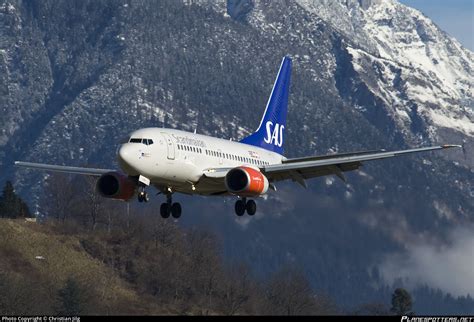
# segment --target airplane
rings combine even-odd
[[[306,179],[334,174],[345,182],[344,172],[356,170],[366,161],[385,159],[412,153],[452,148],[463,146],[450,144],[396,151],[379,150],[294,158],[283,157],[283,149],[292,63],[291,57],[283,57],[281,64],[262,118],[256,131],[238,142],[169,128],[143,128],[131,133],[127,142],[118,147],[117,160],[121,170],[77,167],[15,161],[15,166],[51,171],[94,176],[98,177],[96,189],[99,194],[106,198],[128,201],[137,196],[139,202],[149,201],[147,187],[152,186],[167,197],[160,207],[160,215],[164,218],[172,217],[179,218],[182,212],[181,203],[173,202],[172,197],[174,193],[205,195],[212,196],[236,196],[235,212],[239,217],[246,213],[252,217],[256,212],[257,208],[254,198],[263,196],[271,190],[276,191],[275,182],[289,179],[306,188]]]

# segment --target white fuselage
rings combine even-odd
[[[283,157],[276,153],[257,147],[233,141],[177,130],[162,128],[143,128],[132,133],[128,143],[124,143],[118,150],[118,159],[121,169],[131,176],[142,175],[149,179],[154,186],[161,190],[169,188],[177,192],[203,194],[218,194],[223,193],[227,190],[222,180],[206,180],[206,184],[199,181],[207,169],[232,168],[240,166],[247,166],[257,168],[265,165],[282,163]]]

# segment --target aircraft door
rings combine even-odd
[[[223,155],[220,149],[216,150],[218,151],[219,164],[222,165],[223,163]]]
[[[167,158],[171,160],[174,160],[175,158],[175,146],[173,141],[170,135],[166,133],[162,133],[162,134],[165,138],[165,140],[167,147]]]

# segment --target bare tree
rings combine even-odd
[[[220,309],[224,315],[233,315],[238,313],[250,300],[256,289],[255,282],[252,278],[249,270],[247,266],[241,264],[239,265],[232,265],[231,269],[228,272],[229,276],[225,279],[221,285],[222,291],[222,295],[220,299]]]
[[[365,315],[382,316],[391,315],[391,313],[388,307],[383,303],[375,302],[370,302],[372,303],[367,303],[359,306],[356,309],[353,313],[355,314],[353,315]]]
[[[214,307],[214,298],[218,298],[218,287],[222,281],[223,269],[218,250],[217,241],[214,235],[206,232],[192,230],[188,233],[187,237],[189,260],[189,271],[187,275],[191,278],[190,283],[192,283],[194,292],[199,292],[198,295],[203,300],[202,307],[202,314],[209,314]]]
[[[77,197],[75,201],[75,216],[80,219],[82,218],[82,222],[93,230],[95,230],[100,220],[100,218],[103,214],[103,208],[105,199],[96,192],[96,181],[97,179],[91,176],[83,176],[76,180],[74,185]]]
[[[278,315],[299,315],[314,314],[316,306],[315,303],[315,295],[312,290],[309,282],[301,271],[290,267],[286,267],[274,274],[267,284],[264,291],[265,295],[264,299],[263,312],[267,314]]]
[[[59,173],[53,173],[48,177],[40,205],[40,209],[47,214],[48,217],[52,217],[62,222],[64,222],[71,214],[73,210],[75,197],[75,190],[72,188],[73,182],[70,175]]]

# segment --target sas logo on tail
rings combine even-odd
[[[268,121],[266,124],[266,138],[264,138],[264,141],[269,144],[274,144],[275,146],[282,147],[283,141],[283,135],[284,125],[281,125],[277,123],[274,126],[272,121]]]

